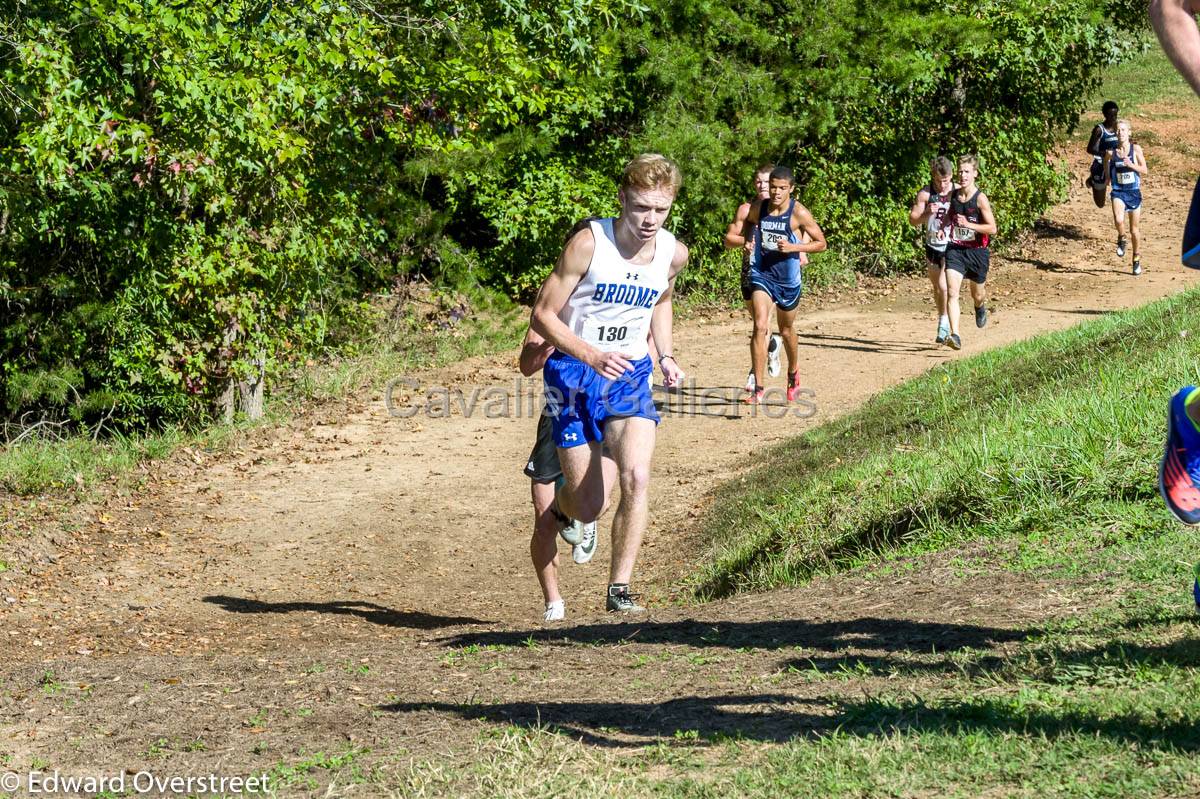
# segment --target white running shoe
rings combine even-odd
[[[771,334],[769,340],[767,352],[768,358],[767,372],[769,376],[774,377],[778,376],[781,370],[780,357],[780,351],[782,348],[782,339],[780,335],[776,334]]]
[[[554,602],[550,602],[546,603],[545,610],[543,616],[543,620],[548,622],[562,620],[565,618],[565,606],[564,601],[560,599]]]
[[[559,534],[565,542],[573,546],[580,544],[583,539],[585,525],[578,520],[572,519],[566,519],[560,526]]]
[[[572,557],[574,562],[581,565],[589,562],[595,553],[597,542],[597,526],[596,522],[583,524],[582,539],[579,544],[573,546],[572,553]]]
[[[753,371],[752,369],[748,374],[745,389],[748,392],[754,392],[756,387],[756,383]]]

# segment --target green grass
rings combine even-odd
[[[794,584],[814,576],[985,537],[1034,548],[1021,556],[1030,568],[1096,569],[1111,557],[1137,557],[1143,541],[1179,532],[1156,496],[1156,469],[1163,432],[1165,400],[1181,384],[1200,381],[1195,342],[1200,332],[1200,293],[1193,291],[1139,310],[1107,316],[1085,325],[935,368],[920,378],[875,397],[858,411],[765,452],[753,474],[722,489],[702,525],[712,549],[694,583],[699,598]]]
[[[1093,116],[1097,122],[1100,118],[1100,108],[1104,101],[1111,99],[1118,103],[1123,115],[1135,113],[1156,102],[1172,102],[1192,99],[1194,95],[1188,85],[1179,75],[1152,34],[1148,34],[1145,42],[1146,50],[1128,61],[1115,65],[1106,71],[1102,84],[1085,104],[1085,122]],[[1087,123],[1087,133],[1090,133],[1092,123]]]

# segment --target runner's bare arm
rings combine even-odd
[[[521,374],[527,377],[541,370],[547,360],[554,351],[554,347],[547,342],[542,336],[530,328],[526,333],[519,356],[519,367]]]
[[[1110,166],[1113,156],[1113,151],[1109,150],[1104,153],[1103,162],[1104,184],[1107,187],[1111,185],[1111,177]]]
[[[725,247],[731,249],[736,249],[745,245],[746,240],[743,234],[744,225],[752,203],[747,202],[742,204],[737,208],[733,220],[728,227],[725,235],[723,241]]]
[[[1094,128],[1087,146],[1087,153],[1094,155],[1099,155],[1099,144],[1102,134],[1101,126],[1098,123]]]
[[[1135,144],[1133,147],[1133,157],[1130,166],[1141,175],[1148,175],[1148,167],[1141,146]]]
[[[927,222],[930,212],[929,206],[930,192],[926,189],[922,189],[917,195],[914,203],[910,210],[909,220],[911,225],[920,226]]]
[[[657,359],[663,375],[663,385],[667,387],[677,386],[684,379],[685,375],[674,357],[664,357],[673,354],[673,293],[676,277],[686,265],[689,255],[688,248],[680,242],[676,242],[676,251],[671,263],[668,286],[655,305],[651,319],[651,334],[661,354]]]
[[[978,232],[991,236],[997,235],[998,229],[990,203],[990,201],[984,193],[980,192],[977,200],[982,223],[968,225]]]
[[[573,236],[564,249],[555,267],[542,286],[532,311],[530,327],[558,350],[587,364],[606,377],[616,379],[633,367],[630,361],[619,353],[605,353],[576,336],[559,317],[559,313],[589,268],[596,242],[590,229],[584,229]]]
[[[1196,93],[1200,96],[1200,31],[1193,15],[1200,10],[1200,3],[1195,0],[1151,0],[1149,7],[1150,19],[1165,52]]]
[[[742,227],[741,237],[743,241],[743,249],[747,252],[753,254],[754,244],[754,230],[759,221],[759,203],[748,203],[749,207],[744,221]]]
[[[823,232],[808,209],[797,201],[793,207],[792,222],[793,228],[807,234],[811,241],[796,243],[779,241],[779,248],[781,252],[792,253],[814,253],[823,252],[828,248]]]

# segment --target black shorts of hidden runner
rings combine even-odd
[[[535,482],[548,483],[556,481],[562,473],[562,469],[553,437],[551,418],[543,412],[539,417],[536,440],[524,470],[525,475]]]

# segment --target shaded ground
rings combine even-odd
[[[870,285],[805,305],[799,322],[801,379],[813,392],[816,414],[770,418],[730,403],[708,416],[686,400],[709,388],[735,399],[747,371],[746,322],[741,312],[688,321],[678,328],[676,354],[695,382],[662,424],[653,478],[652,517],[637,584],[653,611],[628,624],[602,613],[608,523],[596,563],[562,568],[568,623],[540,624],[540,596],[528,562],[528,482],[519,474],[533,437],[537,382],[518,382],[511,354],[416,376],[421,388],[393,396],[393,409],[421,401],[429,388],[508,390],[508,414],[390,416],[383,396],[365,397],[341,411],[324,409],[255,439],[229,458],[190,452],[149,473],[145,489],[61,516],[21,500],[8,503],[0,549],[0,638],[6,666],[0,704],[0,751],[13,762],[95,772],[170,765],[173,772],[245,773],[309,753],[361,747],[413,756],[453,750],[490,725],[550,726],[603,747],[633,747],[687,731],[775,742],[840,723],[844,701],[887,685],[934,686],[962,657],[997,658],[1044,623],[1111,594],[1111,586],[1053,583],[1001,572],[963,573],[951,555],[930,558],[902,580],[823,579],[803,588],[692,607],[680,606],[677,581],[701,550],[691,528],[715,485],[739,476],[761,448],[856,407],[873,394],[939,363],[1174,293],[1200,278],[1177,265],[1178,238],[1200,157],[1183,144],[1199,131],[1174,108],[1161,108],[1138,120],[1153,174],[1145,180],[1145,274],[1135,279],[1114,252],[1110,213],[1096,209],[1080,181],[1032,236],[992,265],[992,323],[977,331],[965,314],[962,354],[932,345],[934,326],[924,277]],[[494,393],[480,396],[481,411],[499,407]],[[1073,151],[1071,164],[1081,178],[1088,162]]]

